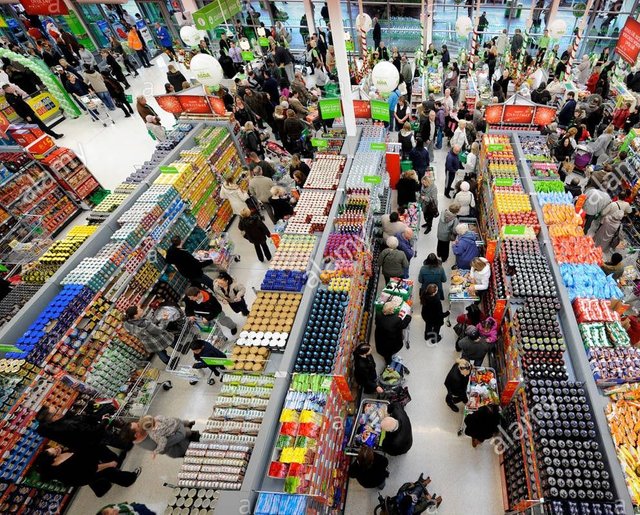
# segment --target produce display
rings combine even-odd
[[[564,193],[565,191],[564,182],[559,180],[546,180],[542,181],[534,181],[534,190],[539,193]]]
[[[573,205],[561,204],[547,203],[542,206],[544,221],[547,225],[562,224],[573,224],[577,226],[582,225],[582,220],[578,214],[577,214]]]
[[[560,236],[552,237],[552,242],[556,259],[558,263],[579,263],[599,265],[603,263],[602,249],[596,246],[592,237],[583,235],[579,236]]]
[[[560,269],[564,283],[569,295],[570,300],[578,298],[591,298],[610,299],[615,298],[620,299],[624,297],[623,293],[612,276],[607,276],[599,266],[590,264],[570,264],[566,263],[560,265]]]
[[[566,192],[565,193],[564,189],[557,191],[545,192],[541,192],[538,196],[538,200],[539,204],[543,206],[546,204],[556,204],[560,205],[573,206],[573,198],[570,193]],[[534,184],[542,184],[547,181],[534,181]],[[548,181],[554,183],[560,181]]]
[[[529,166],[531,174],[534,179],[539,179],[544,178],[555,179],[559,177],[558,172],[558,165],[554,163],[542,162],[531,162],[530,163]],[[531,161],[528,156],[527,160]]]
[[[238,344],[233,346],[230,359],[235,363],[229,368],[235,370],[242,370],[252,372],[261,372],[265,367],[268,362],[270,353],[269,348],[283,348],[286,344],[286,340],[281,335],[281,333],[271,334],[266,334],[260,339],[260,335],[255,335],[242,331],[246,333],[244,337],[241,335],[236,342]],[[254,340],[252,336],[256,337]]]

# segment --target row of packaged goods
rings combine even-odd
[[[165,299],[180,300],[187,285],[178,273],[168,273],[162,253],[170,244],[170,237],[176,233],[186,240],[185,248],[193,252],[206,240],[211,218],[204,219],[190,209],[204,198],[218,195],[210,186],[219,184],[221,172],[231,173],[229,167],[240,159],[226,127],[203,126],[198,134],[199,150],[208,160],[212,156],[230,155],[226,165],[220,164],[216,173],[205,163],[196,173],[192,173],[192,165],[183,161],[194,154],[193,150],[185,151],[178,161],[179,167],[163,169],[154,182],[117,221],[119,227],[95,256],[85,258],[61,280],[62,289],[15,343],[16,350],[6,354],[0,362],[0,373],[3,383],[2,419],[0,423],[0,447],[3,458],[0,464],[0,480],[23,484],[33,460],[44,442],[35,432],[35,415],[41,406],[51,404],[54,412],[82,408],[77,398],[116,397],[123,401],[135,401],[137,414],[145,412],[152,397],[158,375],[149,370],[140,368],[147,356],[141,343],[123,328],[123,312],[130,304],[151,302],[158,293]],[[76,249],[72,241],[52,249],[66,255]],[[0,503],[11,503],[16,493],[9,487],[0,498]],[[227,226],[230,217],[223,209],[217,213]],[[56,253],[56,264],[65,257]],[[85,237],[90,231],[82,229],[80,236]],[[188,125],[181,133],[185,134],[192,128]],[[166,156],[175,146],[162,152]],[[142,180],[144,176],[137,174],[135,179]],[[36,513],[35,508],[24,513]]]
[[[496,257],[492,264],[492,283],[486,299],[487,309],[501,321],[503,337],[499,345],[497,360],[505,431],[514,437],[505,439],[501,462],[506,491],[506,509],[517,510],[536,500],[544,502],[546,512],[555,514],[584,513],[614,513],[614,492],[607,463],[600,448],[592,410],[583,385],[573,380],[571,365],[567,358],[565,338],[558,314],[561,307],[552,271],[537,238],[541,224],[532,205],[528,189],[522,186],[530,170],[516,159],[510,137],[491,133],[483,138],[483,185],[486,189],[481,196],[481,219],[496,214],[497,223],[481,222],[486,240],[496,238]],[[519,214],[515,220],[502,215]],[[546,409],[553,401],[557,410]]]

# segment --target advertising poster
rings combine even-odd
[[[365,100],[355,100],[353,101],[355,117],[358,118],[364,118],[366,119],[371,118],[371,107],[369,102]]]
[[[615,48],[615,52],[623,59],[627,62],[632,65],[636,62],[640,48],[640,23],[631,17],[628,17],[624,26],[619,35],[618,41]]]
[[[532,122],[535,109],[535,106],[519,105],[505,105],[502,120],[503,123],[528,124]]]
[[[371,116],[372,119],[387,122],[391,121],[390,120],[389,105],[386,101],[376,100],[370,100]]]
[[[179,114],[183,112],[182,106],[176,95],[159,95],[154,97],[160,107],[167,112],[174,114]]]
[[[181,96],[180,94],[177,98],[182,108],[183,112],[189,113],[206,114],[211,113],[211,107],[207,101],[206,97],[202,96],[192,95],[187,95]]]
[[[28,15],[65,15],[69,13],[68,8],[64,1],[65,0],[19,0]]]

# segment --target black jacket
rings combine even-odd
[[[187,81],[183,74],[179,71],[173,72],[167,71],[167,79],[169,83],[173,86],[176,92],[182,91],[183,87],[183,83]]]
[[[36,116],[32,108],[26,103],[22,97],[18,95],[13,93],[5,92],[5,98],[7,102],[14,110],[20,117],[26,121],[29,119],[35,119]]]
[[[281,64],[286,65],[291,64],[293,61],[289,50],[281,46],[277,46],[275,50],[274,57],[275,63],[280,66]]]
[[[408,315],[402,320],[397,314],[385,315],[380,313],[376,316],[375,333],[375,342],[377,352],[382,356],[389,359],[401,349],[403,345],[403,336],[402,332],[409,324],[412,316]]]
[[[173,245],[167,250],[166,259],[167,263],[172,264],[178,271],[182,275],[189,280],[198,278],[203,274],[202,269],[208,265],[212,264],[212,260],[200,261],[188,252]]]
[[[393,432],[387,432],[381,446],[383,451],[392,456],[396,456],[407,453],[410,449],[413,443],[411,422],[402,405],[398,403],[391,403],[388,408],[388,415],[398,420],[399,426],[397,430]]]
[[[371,394],[376,392],[377,382],[377,374],[375,361],[371,354],[365,357],[354,355],[354,378],[357,384],[363,388],[364,393]]]
[[[492,346],[484,338],[480,337],[480,340],[474,341],[467,336],[466,336],[457,343],[462,353],[462,358],[476,364],[478,367]]]
[[[420,184],[416,181],[412,179],[408,178],[400,178],[396,184],[397,196],[397,202],[398,206],[406,206],[407,204],[416,202],[416,195],[420,190]]]
[[[264,243],[270,235],[270,231],[259,216],[253,215],[245,218],[241,218],[238,226],[239,230],[244,232],[244,238],[254,244]]]
[[[467,396],[466,392],[469,380],[469,376],[464,376],[461,374],[457,364],[454,364],[448,374],[444,383],[449,393],[457,397],[466,398]]]
[[[430,321],[435,325],[441,326],[446,318],[444,313],[439,295],[435,295],[433,296],[427,296],[421,307],[421,316],[425,322]]]
[[[365,488],[375,488],[381,485],[389,475],[387,469],[388,463],[388,459],[384,456],[374,451],[374,460],[370,468],[366,469],[361,466],[355,459],[349,469],[349,476],[356,479],[361,486]]]
[[[269,201],[274,213],[274,221],[279,221],[285,217],[293,214],[293,208],[288,198],[271,198]]]
[[[263,177],[273,178],[276,172],[272,165],[268,162],[264,160],[260,160],[259,162],[255,163],[249,163],[249,167],[252,172],[255,167],[260,166],[262,173]]]
[[[210,343],[204,340],[200,340],[204,345],[202,351],[198,354],[194,354],[195,362],[192,368],[196,369],[211,368],[221,368],[219,367],[209,367],[201,358],[226,358],[225,354]]]
[[[185,304],[185,313],[187,317],[198,315],[210,321],[217,317],[222,311],[222,306],[215,297],[213,293],[207,292],[209,294],[209,298],[207,301],[200,303],[193,301],[186,296],[185,296],[183,300]]]
[[[73,451],[81,451],[88,450],[96,446],[100,445],[105,435],[104,425],[94,417],[87,415],[74,415],[67,413],[61,418],[55,421],[48,422],[42,421],[38,423],[37,433],[44,438],[52,440]]]
[[[373,27],[373,38],[374,42],[379,42],[381,39],[381,26],[379,23],[375,23]]]
[[[466,416],[465,421],[465,434],[482,442],[493,437],[497,433],[500,422],[500,415],[496,406],[483,406],[476,411]]]

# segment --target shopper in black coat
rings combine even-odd
[[[116,106],[123,110],[127,118],[133,114],[133,110],[126,98],[125,91],[121,84],[111,76],[105,72],[101,72],[105,85]]]
[[[483,406],[465,417],[465,434],[472,438],[472,446],[475,447],[494,436],[498,432],[498,428],[500,424],[500,415],[498,406],[494,404]]]
[[[173,64],[168,65],[168,70],[166,75],[169,83],[174,86],[174,90],[177,92],[183,91],[183,83],[188,82],[185,77]]]
[[[363,445],[360,449],[356,458],[349,467],[349,476],[356,479],[361,486],[365,488],[376,488],[380,490],[384,488],[386,479],[389,475],[388,468],[388,459],[384,456],[373,451],[369,446]]]
[[[391,403],[387,410],[388,416],[381,420],[381,427],[385,432],[385,437],[382,443],[381,448],[384,452],[392,456],[396,456],[406,454],[410,449],[413,443],[411,422],[402,405],[398,403]]]
[[[110,68],[113,76],[128,89],[131,87],[126,79],[122,69],[120,65],[111,52],[107,49],[102,49],[101,52],[102,57]]]
[[[440,334],[440,330],[449,313],[443,311],[442,302],[439,295],[439,287],[435,284],[429,284],[421,293],[421,313],[422,317],[425,322],[425,331],[424,335],[425,339],[428,343],[437,343],[443,338]]]
[[[409,170],[404,172],[396,184],[397,196],[397,205],[405,207],[410,203],[415,203],[417,194],[420,190],[420,185],[417,173],[413,170]]]
[[[383,389],[378,384],[375,360],[371,354],[371,346],[363,343],[354,350],[354,378],[356,382],[363,390],[364,394],[382,393]]]
[[[245,208],[242,212],[240,221],[238,226],[239,230],[243,233],[243,237],[253,244],[259,261],[264,263],[264,259],[271,260],[271,254],[266,240],[270,236],[270,232],[259,215],[253,215],[249,209]]]
[[[446,402],[453,412],[460,412],[456,404],[461,402],[465,403],[468,401],[467,392],[467,388],[472,367],[471,363],[462,359],[458,359],[449,372],[444,383],[447,390]]]
[[[211,260],[200,261],[181,247],[182,241],[180,237],[176,235],[171,238],[171,247],[167,250],[166,257],[166,262],[174,266],[182,276],[189,280],[192,285],[202,285],[207,286],[212,291],[214,287],[213,279],[204,273],[203,269],[214,262]]]
[[[215,319],[221,325],[230,329],[232,335],[237,334],[237,325],[232,319],[224,314],[221,304],[216,298],[213,293],[191,285],[185,292],[185,296],[183,300],[185,307],[185,314],[190,320],[196,322],[196,315],[210,323]]]
[[[382,312],[376,316],[375,337],[375,343],[377,352],[384,358],[386,365],[390,363],[393,355],[397,353],[403,346],[403,331],[409,324],[412,316],[408,315],[402,320],[396,313],[394,306],[390,303],[385,303],[382,308]]]
[[[476,366],[481,366],[484,359],[491,346],[480,334],[478,330],[475,326],[471,326],[466,329],[465,336],[456,345],[461,352],[462,359],[472,362]]]

